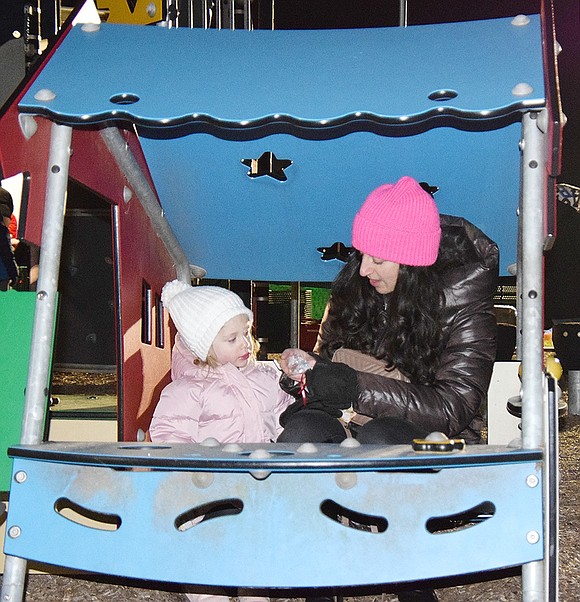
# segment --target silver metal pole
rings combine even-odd
[[[568,412],[572,415],[580,415],[580,371],[576,370],[568,370]]]
[[[406,27],[408,23],[408,13],[407,0],[399,0],[399,26]]]
[[[290,321],[290,348],[299,348],[300,344],[300,293],[301,287],[300,282],[295,282],[291,284]]]
[[[155,231],[164,243],[174,262],[178,279],[189,284],[192,278],[202,278],[206,273],[205,269],[190,265],[187,257],[167,220],[155,194],[123,137],[117,128],[106,128],[101,131],[101,135],[128,181],[152,223]]]
[[[66,200],[72,131],[69,126],[52,125],[40,258],[34,321],[33,326],[29,370],[25,398],[22,432],[20,442],[27,445],[41,443],[44,430],[44,420],[47,403],[47,390],[57,303],[57,290]]]
[[[6,556],[2,583],[1,598],[3,602],[19,602],[23,600],[24,590],[24,585],[27,567],[27,560],[11,556]]]
[[[517,218],[518,225],[517,240],[516,280],[516,357],[520,362],[522,358],[522,318],[523,314],[522,301],[523,279],[522,275],[523,255],[522,233],[523,229],[522,222],[522,184],[520,181],[520,195]]]
[[[521,211],[523,260],[522,265],[522,394],[523,398],[522,419],[523,448],[541,448],[545,442],[545,426],[543,406],[543,252],[544,230],[544,207],[546,186],[545,141],[538,125],[540,113],[525,113],[523,120],[522,161],[522,192]]]
[[[247,30],[253,30],[252,12],[251,5],[251,0],[245,0],[244,5],[244,28]]]
[[[228,2],[229,12],[229,28],[232,30],[236,29],[235,28],[235,0],[231,0]]]
[[[545,455],[549,455],[547,419],[547,408],[544,402],[543,369],[543,254],[544,232],[544,209],[546,185],[546,140],[541,124],[543,120],[542,112],[524,114],[522,122],[522,197],[521,201],[522,247],[522,402],[522,447],[527,448],[544,448]],[[549,512],[544,513],[544,560],[527,564],[522,567],[522,598],[524,602],[548,602],[547,574],[549,551],[547,547],[550,537]],[[544,502],[549,499],[549,479],[557,476],[550,474],[548,457],[543,463]]]
[[[70,127],[52,124],[41,246],[37,295],[32,335],[30,359],[23,414],[22,432],[20,440],[21,444],[34,445],[42,442],[47,401],[47,392],[57,301],[57,290],[66,200],[72,132]],[[6,555],[1,597],[2,602],[14,602],[23,598],[27,564],[25,559]]]
[[[216,29],[222,29],[222,0],[216,0],[215,3],[216,19],[215,17],[216,25]]]

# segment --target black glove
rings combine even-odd
[[[279,422],[284,427],[290,417],[301,409],[318,410],[326,412],[335,418],[341,418],[343,409],[347,409],[356,402],[358,395],[356,371],[345,364],[331,362],[317,357],[317,362],[313,368],[305,372],[306,380],[306,407],[302,396],[300,383],[283,374],[280,378],[280,387],[298,400],[287,407],[280,417]]]
[[[282,413],[279,418],[279,422],[282,427],[286,427],[287,422],[293,415],[301,410],[307,409],[308,410],[316,410],[323,411],[335,418],[341,418],[342,412],[340,409],[324,405],[320,402],[316,402],[308,403],[305,407],[303,400],[299,399],[288,406]]]
[[[282,390],[294,397],[301,400],[301,388],[300,382],[296,381],[284,373],[282,373],[279,379],[279,385]]]
[[[282,413],[279,418],[279,422],[282,427],[285,427],[290,417],[302,409],[304,409],[304,405],[302,399],[300,399],[288,406]]]
[[[306,372],[307,408],[312,409],[321,409],[339,418],[342,414],[341,409],[346,409],[356,403],[358,397],[357,374],[355,370],[345,364],[319,360],[312,369]]]

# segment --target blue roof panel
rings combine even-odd
[[[74,126],[126,120],[136,124],[147,163],[166,215],[190,262],[206,269],[209,278],[321,281],[332,280],[342,264],[336,259],[324,260],[318,249],[350,244],[350,227],[356,210],[373,187],[409,175],[440,188],[435,198],[441,212],[466,217],[499,243],[502,274],[516,260],[520,122],[523,111],[545,107],[540,17],[521,18],[380,29],[275,31],[176,29],[125,25],[77,26],[66,36],[21,101],[20,111],[45,115],[58,122]],[[286,164],[283,179],[249,173],[248,166],[271,153]]]
[[[93,123],[111,119],[126,118],[142,126],[167,128],[175,125],[194,124],[264,134],[260,129],[269,124],[269,132],[308,129],[339,135],[346,129],[370,129],[374,126],[402,126],[431,119],[454,116],[454,127],[476,120],[485,122],[545,103],[539,16],[533,15],[527,25],[517,26],[507,19],[393,28],[281,31],[260,30],[248,31],[177,29],[110,24],[74,26],[19,105],[21,111],[45,114],[62,123]],[[52,100],[39,100],[35,96],[42,88],[55,94]]]

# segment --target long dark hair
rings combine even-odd
[[[453,228],[451,232],[443,232],[437,261],[433,266],[423,267],[400,265],[396,286],[393,292],[385,295],[379,293],[359,273],[362,256],[358,251],[353,251],[350,258],[333,283],[328,316],[322,328],[319,349],[321,356],[330,359],[338,348],[343,347],[360,350],[386,362],[389,367],[395,366],[413,382],[424,384],[433,383],[441,354],[446,343],[443,332],[443,310],[445,306],[444,277],[448,270],[463,264],[477,257],[471,243]]]

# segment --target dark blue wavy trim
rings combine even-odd
[[[380,116],[372,113],[359,112],[327,120],[300,119],[289,115],[271,115],[261,118],[243,121],[222,120],[205,114],[192,114],[180,117],[155,119],[139,117],[131,112],[117,109],[82,117],[61,114],[46,107],[19,106],[21,112],[41,115],[59,124],[72,126],[119,125],[123,122],[132,123],[139,127],[141,133],[154,138],[172,138],[197,133],[208,133],[222,138],[239,140],[259,138],[268,135],[284,133],[303,138],[321,139],[338,137],[355,132],[369,132],[387,136],[404,136],[413,135],[432,128],[445,126],[468,131],[486,131],[500,128],[521,120],[522,113],[544,108],[544,100],[516,103],[491,111],[466,111],[450,107],[440,107],[418,114],[405,117]]]

